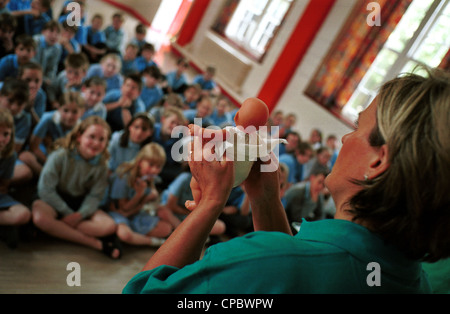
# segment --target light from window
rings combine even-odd
[[[387,41],[353,94],[349,101],[342,110],[342,114],[351,120],[355,120],[359,112],[363,110],[369,105],[376,95],[379,87],[385,82],[397,76],[401,73],[414,72],[418,74],[425,74],[418,71],[418,66],[422,65],[430,67],[437,67],[440,63],[450,48],[450,0],[414,0]]]
[[[264,55],[270,42],[284,18],[293,0],[241,0],[237,8],[225,30],[225,35],[254,56],[260,58]]]

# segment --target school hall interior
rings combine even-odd
[[[298,141],[310,143],[316,155],[318,147],[327,147],[329,154],[325,165],[331,169],[333,153],[338,154],[341,138],[352,130],[359,113],[372,102],[380,85],[404,72],[419,71],[421,65],[450,69],[450,0],[265,0],[257,1],[235,0],[84,0],[83,22],[87,28],[96,14],[103,16],[103,29],[110,25],[114,14],[120,11],[124,18],[122,26],[124,37],[119,53],[124,54],[127,45],[136,35],[137,25],[143,25],[146,33],[145,41],[152,44],[155,49],[154,61],[164,74],[174,71],[180,58],[184,58],[190,64],[185,73],[190,83],[210,67],[215,68],[214,79],[220,95],[226,97],[236,111],[247,98],[258,97],[266,103],[274,120],[276,112],[282,114],[286,120],[271,124],[285,128],[298,135]],[[114,260],[95,250],[37,232],[20,239],[16,248],[12,249],[0,240],[0,294],[119,294],[130,279],[139,272],[158,247],[123,245],[123,253],[120,259]],[[449,293],[450,262],[445,261],[426,266],[432,274],[436,293]],[[81,277],[80,286],[69,285],[73,262],[80,266]],[[54,0],[51,4],[53,19],[57,20],[68,1]],[[334,147],[327,146],[327,137],[334,139]],[[313,142],[313,134],[320,133],[320,139]],[[325,217],[332,218],[333,212],[330,208]],[[222,236],[220,241],[226,241],[232,237]],[[23,193],[31,193],[27,188]]]

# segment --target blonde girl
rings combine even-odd
[[[165,208],[157,210],[156,216],[151,214],[145,210],[147,204],[158,200],[159,196],[154,184],[154,178],[161,172],[166,160],[166,153],[161,145],[155,143],[151,143],[144,146],[140,151],[134,160],[122,164],[118,169],[110,190],[110,214],[118,225],[117,234],[120,240],[127,243],[135,245],[159,245],[163,242],[162,238],[169,236],[173,229],[174,223],[179,223],[175,217]]]
[[[5,226],[6,236],[6,241],[9,247],[14,248],[18,245],[18,226],[25,224],[30,220],[30,213],[29,209],[8,195],[8,189],[9,183],[13,175],[15,162],[17,156],[14,149],[14,136],[15,132],[14,127],[14,121],[12,116],[8,109],[4,108],[0,108],[0,228]]]
[[[38,182],[38,193],[39,199],[32,204],[32,216],[34,224],[43,231],[55,237],[90,247],[103,252],[111,258],[119,258],[121,253],[120,243],[115,236],[116,227],[113,220],[104,212],[98,208],[107,186],[107,160],[109,156],[107,149],[108,142],[111,132],[107,123],[101,118],[97,116],[92,116],[83,121],[72,130],[67,136],[56,143],[57,150],[50,154],[45,164]]]

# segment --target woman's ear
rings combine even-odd
[[[390,164],[389,159],[388,148],[386,144],[384,144],[375,152],[374,157],[372,161],[369,166],[369,169],[367,173],[368,180],[372,180],[379,176],[383,173],[389,168]]]

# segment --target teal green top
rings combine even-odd
[[[202,259],[181,269],[169,266],[162,266],[137,274],[124,288],[123,293],[154,293],[249,294],[344,293],[431,293],[431,288],[420,263],[408,259],[396,249],[384,243],[382,239],[364,227],[348,221],[331,219],[312,222],[303,221],[300,231],[295,237],[276,232],[255,232],[209,247]],[[378,263],[379,267],[373,267],[374,263]]]

